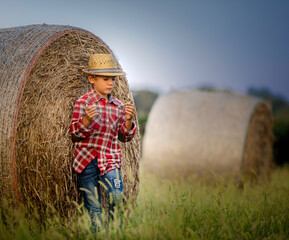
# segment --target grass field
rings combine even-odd
[[[89,218],[87,214],[82,214],[82,206],[79,206],[79,212],[64,222],[56,213],[48,216],[45,225],[39,223],[40,219],[36,213],[25,217],[25,211],[18,209],[13,210],[6,206],[1,208],[0,231],[0,239],[103,239],[231,239],[289,239],[289,166],[280,169],[276,169],[273,173],[270,183],[263,185],[244,185],[244,189],[240,189],[233,183],[224,182],[222,178],[216,178],[216,184],[209,185],[202,181],[194,181],[193,183],[175,182],[167,180],[162,180],[142,171],[140,190],[136,206],[128,218],[126,213],[122,229],[115,227],[121,219],[116,219],[107,229],[103,229],[95,235],[89,231]]]

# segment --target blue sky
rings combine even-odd
[[[289,100],[289,1],[285,0],[157,0],[138,1],[134,0],[101,0],[63,1],[59,0],[41,1],[32,0],[20,1],[13,0],[7,1],[0,0],[0,23],[2,28],[39,23],[72,25],[83,28],[102,38],[114,52],[123,68],[126,72],[129,84],[132,89],[140,89],[144,88],[165,91],[186,88],[196,88],[204,85],[208,85],[223,89],[228,89],[242,93],[246,92],[248,87],[269,88],[273,93],[283,95]]]

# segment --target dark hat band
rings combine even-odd
[[[91,69],[93,70],[88,70],[88,72],[93,73],[118,73],[119,72],[118,69]]]

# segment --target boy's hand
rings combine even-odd
[[[133,119],[133,117],[134,119],[136,115],[136,111],[134,105],[130,103],[126,103],[125,105],[126,115],[126,120],[130,120],[129,121]]]
[[[85,122],[83,122],[86,127],[90,124],[94,117],[97,115],[96,110],[96,106],[91,105],[89,106],[85,109],[85,112],[86,114],[83,120]]]

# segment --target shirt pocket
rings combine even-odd
[[[102,121],[101,123],[102,119],[101,114],[97,114],[93,119],[91,123],[90,124],[90,125],[93,130],[94,134],[97,133],[99,133],[102,125]]]
[[[113,115],[109,117],[109,122],[111,131],[116,132],[118,129],[119,120],[118,116],[114,115]]]

